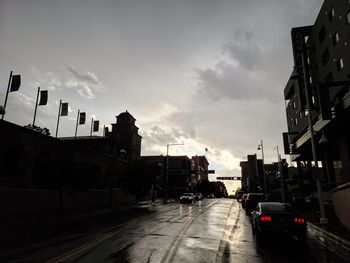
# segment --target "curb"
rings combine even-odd
[[[307,224],[308,228],[310,228],[313,230],[318,232],[320,236],[321,236],[330,242],[341,247],[349,252],[350,252],[350,242],[331,233],[309,222]]]

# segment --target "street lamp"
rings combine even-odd
[[[168,179],[169,162],[169,147],[172,146],[180,145],[184,145],[184,143],[169,143],[171,144],[167,144],[167,148],[166,161],[166,171],[164,183],[164,191],[165,189],[164,196],[164,203],[166,203],[167,199],[167,195]]]
[[[285,202],[285,195],[284,182],[284,178],[282,169],[281,164],[281,155],[280,157],[278,146],[275,147],[277,148],[275,148],[277,152],[278,162],[278,168],[281,180],[281,190],[282,202]]]
[[[263,174],[264,188],[264,193],[266,196],[267,192],[266,177],[265,173],[264,160],[264,154],[263,141],[261,138],[261,144],[258,144],[258,146],[257,150],[261,150],[262,152],[262,166],[263,172],[262,170]]]

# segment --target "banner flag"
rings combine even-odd
[[[86,117],[86,113],[84,112],[80,112],[79,121],[79,125],[85,124]]]
[[[19,75],[13,75],[12,78],[10,90],[10,92],[17,91],[18,91],[19,88],[21,83],[21,76]]]
[[[68,116],[68,103],[62,103],[61,106],[61,111],[60,116]]]
[[[99,122],[97,119],[95,122],[94,120],[93,127],[93,132],[98,132],[99,128]]]
[[[38,105],[47,105],[48,97],[48,90],[42,90],[44,91],[40,91],[40,100]]]

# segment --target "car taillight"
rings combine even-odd
[[[260,221],[265,222],[271,222],[271,217],[269,216],[260,216]]]
[[[294,222],[297,223],[305,223],[305,219],[300,217],[296,217],[295,219],[294,217]]]

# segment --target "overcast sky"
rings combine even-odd
[[[21,75],[22,83],[19,92],[10,93],[5,119],[20,125],[32,123],[37,87],[49,90],[49,104],[38,108],[36,124],[50,129],[51,134],[55,134],[59,99],[69,103],[70,109],[69,116],[60,118],[59,136],[74,136],[77,110],[86,111],[88,120],[93,117],[99,120],[101,125],[114,123],[116,115],[127,110],[135,117],[142,136],[142,155],[166,154],[166,143],[184,142],[184,146],[170,147],[170,154],[201,155],[205,154],[210,163],[210,168],[216,170],[217,176],[240,176],[239,162],[248,154],[257,153],[261,158],[261,151],[257,151],[257,146],[263,138],[266,164],[277,160],[275,148],[277,144],[283,152],[282,132],[287,130],[283,94],[283,90],[293,66],[290,33],[292,27],[313,24],[322,4],[322,0],[114,0],[105,1],[85,0],[78,1],[48,0],[0,0],[0,104],[3,104],[10,71]],[[78,135],[89,135],[90,122],[79,127]]]

